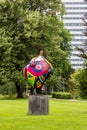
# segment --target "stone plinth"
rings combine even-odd
[[[28,110],[28,114],[35,115],[47,115],[49,112],[49,99],[47,95],[30,95],[29,98],[29,103]]]

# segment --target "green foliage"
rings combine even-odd
[[[73,97],[74,98],[78,98],[80,96],[79,91],[79,87],[80,85],[78,79],[78,75],[80,74],[80,70],[79,70],[77,71],[76,71],[72,74],[71,74],[68,82],[69,86],[69,91],[72,93]]]
[[[83,81],[85,82],[81,82],[80,85],[80,95],[83,99],[87,99],[87,81]]]
[[[63,14],[64,13],[64,9],[63,5],[60,0],[59,1],[55,0],[53,0],[50,2],[46,0],[45,1],[41,0],[34,1],[32,0],[4,0],[0,2],[0,84],[4,84],[8,82],[13,82],[18,85],[16,86],[22,86],[19,88],[23,88],[27,85],[26,84],[23,74],[23,69],[28,62],[29,62],[31,58],[37,55],[41,49],[44,49],[46,53],[45,54],[46,57],[52,62],[55,69],[54,70],[56,74],[55,77],[60,75],[65,70],[67,70],[68,62],[69,62],[67,58],[69,54],[70,46],[69,42],[71,39],[70,33],[65,29],[63,24],[60,18]],[[59,19],[57,16],[54,12],[58,13],[59,15]],[[49,6],[49,10],[47,10],[48,8]]]
[[[66,65],[64,67],[62,62],[62,70],[60,66],[57,70],[56,68],[53,74],[50,78],[51,79],[46,82],[47,84],[46,85],[51,87],[52,92],[58,92],[56,91],[60,92],[63,91],[67,92],[71,92],[70,85],[70,81],[69,83],[70,77],[70,76],[73,72],[74,74],[74,70],[72,69],[70,63],[69,65],[67,61],[67,64],[64,64]],[[65,70],[64,68],[66,66]]]
[[[9,94],[8,93],[8,87],[4,85],[1,85],[0,88],[0,94],[5,95]]]
[[[68,92],[55,92],[52,94],[52,98],[63,99],[71,99],[72,98],[72,94]]]
[[[9,82],[7,83],[6,83],[2,85],[0,85],[0,94],[4,95],[8,95],[12,96],[12,95],[16,94],[16,90],[15,86],[13,82]]]
[[[86,98],[87,100],[87,69],[81,69],[75,72],[76,73],[71,74],[71,77],[69,81],[69,87],[70,91],[73,95],[75,97],[79,97],[80,95],[80,97],[85,99]]]
[[[87,100],[87,69],[82,69],[80,72],[79,76],[78,74],[78,79],[80,86],[79,88],[80,92],[80,96],[85,99],[86,98]]]

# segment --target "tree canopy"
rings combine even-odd
[[[31,0],[4,0],[0,1],[0,78],[1,82],[0,83],[3,84],[10,81],[15,83],[18,94],[17,97],[23,97],[22,93],[26,84],[25,81],[23,74],[23,69],[25,65],[29,62],[31,58],[37,55],[41,49],[45,49],[45,55],[52,63],[55,69],[56,73],[55,77],[59,75],[65,71],[63,70],[68,70],[68,58],[70,50],[70,46],[69,42],[71,38],[69,31],[65,29],[63,23],[60,18],[64,13],[65,10],[61,0],[35,0],[37,1]]]

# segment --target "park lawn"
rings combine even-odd
[[[87,130],[87,103],[86,101],[74,100],[63,100],[51,99],[50,97],[49,102],[49,115],[29,115],[27,114],[28,108],[28,99],[13,99],[15,100],[7,99],[0,99],[0,130]]]

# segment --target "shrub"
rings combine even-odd
[[[55,92],[52,94],[52,98],[63,99],[71,99],[72,98],[72,94],[68,92]]]
[[[81,98],[86,99],[87,99],[87,81],[85,82],[86,81],[82,81],[80,84],[79,90],[80,88],[80,94]]]
[[[7,83],[6,83],[2,85],[0,85],[0,94],[5,95],[12,95],[16,93],[16,89],[14,83],[13,82],[9,82]]]

